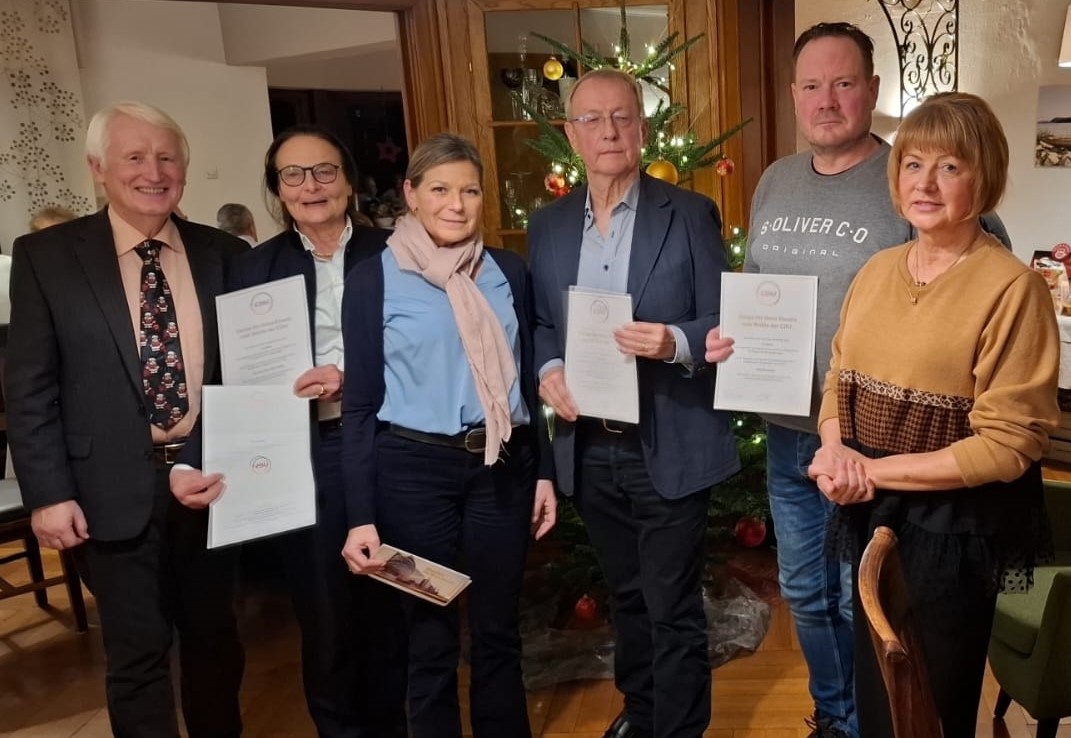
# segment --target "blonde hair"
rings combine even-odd
[[[603,80],[607,81],[614,80],[622,82],[631,88],[635,96],[639,118],[644,118],[644,100],[642,87],[637,79],[627,72],[609,67],[605,67],[584,73],[572,88],[565,104],[565,114],[567,119],[572,118],[572,102],[578,90],[589,80]]]
[[[484,172],[482,160],[475,145],[468,139],[453,133],[443,132],[431,136],[421,142],[411,154],[405,176],[413,187],[418,187],[429,170],[441,165],[456,162],[469,162],[476,168],[479,179],[482,183]]]
[[[55,225],[73,220],[78,217],[76,213],[64,207],[52,205],[41,208],[33,215],[29,223],[30,231],[36,232]]]
[[[991,107],[980,97],[969,93],[949,92],[930,96],[902,121],[888,161],[887,175],[892,201],[899,214],[904,215],[898,189],[900,169],[906,150],[911,149],[930,152],[946,152],[965,162],[971,171],[972,187],[972,210],[967,219],[976,218],[981,214],[994,210],[1002,198],[1007,184],[1009,157],[1008,143],[1002,127]]]
[[[109,143],[108,136],[108,129],[117,116],[124,115],[173,132],[179,141],[182,162],[183,166],[188,166],[190,154],[187,138],[178,123],[166,113],[158,108],[144,103],[133,101],[127,101],[114,104],[97,112],[90,121],[87,131],[85,149],[86,157],[103,164]]]

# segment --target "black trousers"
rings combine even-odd
[[[348,531],[340,457],[342,433],[338,425],[320,424],[320,440],[313,453],[317,486],[318,518],[317,526],[280,537],[279,543],[295,611],[301,630],[302,676],[308,709],[321,738],[406,738],[405,704],[406,646],[399,592],[367,578],[350,573],[341,555]]]
[[[377,437],[378,492],[377,525],[381,541],[463,571],[473,579],[465,595],[471,638],[471,724],[475,738],[530,738],[530,731],[521,668],[521,641],[519,633],[519,603],[534,495],[535,469],[531,449],[519,439],[509,442],[501,460],[491,468],[483,465],[483,454],[412,441],[383,430]],[[457,672],[460,649],[457,599],[445,608],[408,595],[402,599],[409,639],[408,709],[412,738],[461,738]]]
[[[699,738],[709,723],[711,707],[710,687],[711,679],[701,581],[709,491],[705,490],[674,500],[662,498],[653,487],[635,428],[616,435],[584,422],[578,429],[579,468],[574,502],[586,526],[611,592],[613,620],[616,633],[615,682],[625,698],[625,711],[632,724],[658,738]]]
[[[242,733],[238,693],[245,661],[232,605],[238,549],[206,550],[207,512],[187,509],[172,498],[168,483],[169,466],[158,469],[155,504],[147,528],[137,538],[116,542],[88,541],[73,550],[79,572],[95,597],[100,620],[106,659],[106,694],[112,729],[116,738],[179,738],[169,660],[174,633],[177,629],[182,709],[189,738],[234,738]]]

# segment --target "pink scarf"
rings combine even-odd
[[[483,253],[482,239],[478,233],[469,240],[453,247],[437,247],[416,216],[407,213],[396,222],[394,232],[386,241],[401,269],[418,273],[427,281],[445,291],[452,309],[462,343],[485,415],[486,431],[485,464],[489,466],[498,461],[500,448],[511,436],[512,426],[509,402],[509,390],[516,378],[515,359],[498,318],[474,281]]]

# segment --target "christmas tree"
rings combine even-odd
[[[687,180],[691,171],[717,165],[719,174],[731,174],[735,166],[720,150],[721,145],[750,122],[749,118],[710,140],[700,141],[691,129],[678,126],[681,114],[688,109],[680,103],[667,102],[670,92],[664,69],[673,70],[673,61],[703,37],[701,33],[678,44],[678,33],[673,32],[656,44],[648,44],[646,57],[638,62],[632,60],[632,44],[627,25],[625,0],[620,4],[621,25],[619,40],[610,56],[602,54],[588,42],[583,42],[581,50],[576,50],[561,41],[536,32],[532,34],[569,60],[588,70],[607,68],[621,69],[665,95],[647,117],[648,135],[642,154],[642,164],[649,174],[673,183]],[[518,98],[518,102],[538,125],[540,135],[526,142],[549,162],[550,168],[546,181],[548,189],[558,196],[586,179],[583,163],[572,149],[564,133],[539,110]],[[552,57],[544,66],[544,76],[552,81],[562,77],[562,64]]]

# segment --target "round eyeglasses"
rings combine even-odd
[[[336,181],[340,165],[324,162],[312,166],[304,167],[296,165],[290,165],[277,170],[280,180],[288,186],[300,186],[305,182],[306,172],[311,172],[315,181],[321,184],[329,184]]]

